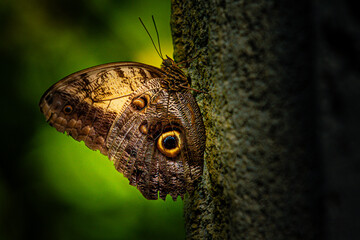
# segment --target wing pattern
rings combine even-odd
[[[193,182],[202,175],[203,163],[203,154],[205,146],[205,131],[200,111],[194,98],[189,90],[179,91],[174,91],[164,86],[163,80],[168,76],[163,70],[155,67],[139,63],[123,62],[100,65],[72,74],[52,86],[45,92],[40,101],[40,107],[48,122],[60,132],[66,132],[77,141],[83,141],[90,149],[97,150],[106,155],[113,161],[116,169],[129,179],[130,184],[136,186],[147,199],[165,198],[169,193],[175,201],[178,196],[184,197],[184,193],[193,191]]]

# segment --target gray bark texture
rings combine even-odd
[[[359,211],[353,208],[359,201],[359,162],[359,133],[357,125],[360,121],[359,95],[359,57],[359,23],[349,3],[337,3],[333,1],[292,1],[260,0],[256,1],[196,0],[173,0],[171,24],[175,50],[174,59],[179,62],[189,59],[187,70],[192,79],[192,87],[209,93],[196,95],[203,114],[207,133],[204,174],[196,191],[185,200],[186,235],[188,239],[354,239],[360,236],[358,222],[353,222]],[[337,31],[347,38],[339,44],[336,39]],[[343,80],[346,85],[342,85],[338,80]]]

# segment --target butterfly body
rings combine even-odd
[[[172,59],[168,58],[164,61],[161,69],[145,64],[129,62],[110,63],[83,70],[68,76],[52,86],[44,94],[40,101],[40,108],[49,123],[60,132],[66,132],[77,141],[83,141],[91,149],[99,151],[113,161],[116,169],[129,179],[131,185],[135,185],[147,199],[165,198],[168,193],[175,199],[179,196],[183,197],[186,191],[192,191],[194,181],[202,175],[203,161],[203,156],[205,145],[205,130],[199,108],[189,89],[190,81]]]

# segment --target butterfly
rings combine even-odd
[[[206,135],[201,113],[194,97],[191,92],[191,80],[170,57],[163,58],[160,52],[163,61],[160,68],[138,62],[120,62],[104,64],[89,68],[70,75],[57,82],[46,91],[41,98],[39,106],[48,123],[60,132],[65,132],[77,141],[84,141],[87,147],[93,150],[98,150],[112,161],[116,169],[129,179],[129,184],[137,187],[144,197],[148,199],[165,199],[168,194],[175,200],[180,196],[183,200],[185,192],[192,192],[194,188],[194,183],[202,174]]]

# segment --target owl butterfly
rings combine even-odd
[[[164,59],[160,51],[160,56],[163,60],[161,68],[134,62],[121,62],[105,64],[89,68],[70,75],[56,83],[47,90],[42,97],[39,104],[41,110],[49,124],[61,132],[65,132],[76,140],[85,142],[86,146],[93,150],[98,150],[112,161],[116,169],[129,179],[129,184],[136,186],[146,199],[165,199],[168,193],[175,201],[179,195],[183,198],[185,193],[193,190],[194,181],[202,175],[203,163],[203,157],[206,139],[204,126],[199,108],[190,90],[190,80],[173,60],[168,57]]]

